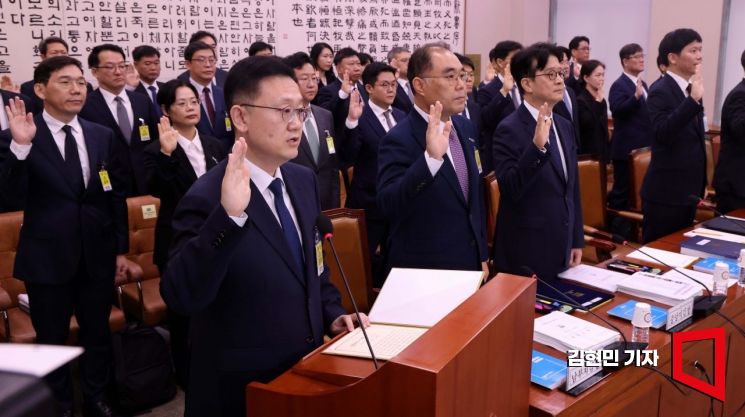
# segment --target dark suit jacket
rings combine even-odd
[[[717,192],[731,193],[745,199],[745,181],[743,181],[743,167],[745,167],[745,81],[741,81],[727,96],[722,107],[721,148],[713,180],[713,185]]]
[[[367,218],[382,219],[383,215],[378,208],[376,200],[376,192],[378,168],[378,151],[380,142],[386,132],[380,121],[369,106],[365,106],[357,127],[346,132],[342,147],[346,159],[354,162],[354,174],[347,194],[346,207],[364,209]],[[406,114],[398,109],[392,108],[392,116],[397,125],[406,118]]]
[[[482,130],[482,112],[481,107],[476,100],[476,97],[472,93],[468,95],[467,100],[466,106],[468,110],[469,121],[470,121],[478,137],[472,138],[475,146],[481,151],[480,145],[481,143],[481,139],[479,134]],[[479,157],[482,161],[483,166],[483,154]]]
[[[35,101],[27,95],[22,93],[21,94],[5,90],[0,90],[0,95],[2,99],[2,105],[5,106],[9,105],[9,100],[12,98],[20,98],[24,102],[27,112],[31,112],[35,115],[39,113],[43,110],[43,100],[42,103],[42,108],[37,111],[37,105]]]
[[[215,84],[222,89],[224,86],[228,73],[225,69],[217,68],[215,74]],[[181,73],[177,78],[177,79],[188,82],[190,77],[190,73],[188,70]]]
[[[548,144],[546,153],[540,152],[533,143],[536,122],[524,104],[502,122],[495,132],[494,155],[496,174],[500,190],[500,201],[494,245],[494,262],[498,271],[520,274],[523,266],[528,266],[542,279],[552,279],[567,267],[571,248],[584,248],[583,225],[573,127],[569,121],[554,114],[554,120],[565,157],[567,168],[567,180],[564,179],[562,166],[551,158],[551,153],[559,151]]]
[[[133,120],[132,133],[128,144],[119,128],[116,117],[110,110],[100,90],[96,89],[87,96],[86,102],[79,116],[110,128],[114,132],[116,140],[115,145],[121,165],[125,168],[129,175],[127,187],[127,197],[147,194],[147,190],[145,170],[143,159],[143,149],[151,141],[158,142],[158,120],[150,99],[134,92],[126,92],[131,104],[133,113]],[[149,129],[150,141],[143,141],[140,135],[140,119],[144,120]]]
[[[452,116],[453,126],[457,132],[467,165],[469,177],[469,190],[468,201],[464,198],[453,165],[447,156],[437,174],[433,178],[425,159],[427,123],[415,109],[380,141],[378,158],[379,168],[377,191],[378,206],[390,224],[390,233],[388,241],[387,267],[400,267],[469,270],[481,270],[480,263],[488,258],[485,227],[485,210],[481,182],[474,156],[475,147],[470,139],[476,135],[468,121],[460,116]]]
[[[578,78],[574,78],[574,67],[575,63],[571,61],[569,68],[569,77],[565,81],[565,85],[573,91],[577,96],[583,88]]]
[[[585,87],[580,93],[577,98],[578,107],[581,144],[579,151],[580,154],[590,154],[594,155],[601,161],[608,162],[610,157],[610,148],[607,111],[607,103],[604,98],[600,103],[596,100]]]
[[[666,76],[652,86],[648,99],[648,106],[654,134],[652,145],[652,155],[650,164],[641,189],[641,196],[645,200],[668,205],[687,206],[693,205],[688,196],[692,194],[702,196],[706,183],[706,163],[703,118],[703,106],[690,97],[686,97],[672,76]]]
[[[168,252],[173,234],[171,226],[172,215],[179,201],[197,179],[196,174],[184,150],[179,144],[169,157],[160,152],[160,142],[152,142],[144,149],[144,161],[147,179],[148,193],[160,199],[160,211],[157,218],[153,256],[153,261],[163,272],[168,258]],[[200,135],[200,139],[204,153],[207,170],[211,169],[220,161],[225,158],[226,154],[221,143],[216,138]]]
[[[225,119],[228,115],[225,102],[224,93],[221,87],[217,87],[213,86],[211,89],[213,97],[212,97],[215,110],[215,125],[213,126],[210,122],[206,111],[200,102],[200,120],[196,127],[201,135],[211,136],[219,139],[226,153],[230,152],[234,143],[234,133],[232,130],[228,131],[225,124]]]
[[[87,272],[93,280],[113,279],[115,271],[115,255],[128,253],[128,229],[123,176],[114,152],[114,135],[110,129],[79,118],[85,140],[91,173],[87,188],[82,196],[75,192],[67,176],[62,156],[45,121],[40,114],[34,118],[37,129],[30,152],[25,160],[19,161],[11,151],[4,153],[0,165],[0,187],[11,187],[6,191],[18,195],[25,201],[24,220],[20,235],[14,269],[14,276],[29,283],[50,284],[59,284],[68,282],[79,273],[80,262],[85,262]],[[112,191],[104,192],[98,173],[102,165],[107,169],[112,183]],[[9,143],[5,143],[3,148],[8,148]]]
[[[406,114],[412,109],[413,104],[406,91],[397,80],[396,94],[394,101],[392,104],[393,107],[400,110]]]
[[[42,113],[44,105],[43,100],[37,96],[34,90],[34,84],[35,84],[33,80],[29,80],[29,81],[22,83],[20,87],[21,94],[23,94],[31,99],[26,103],[28,109],[29,104],[33,104],[32,110],[29,110],[35,115]],[[90,94],[93,90],[91,83],[87,83],[87,94]]]
[[[338,144],[340,141],[336,138],[332,114],[327,110],[315,105],[311,105],[312,113],[318,128],[319,142],[319,152],[318,163],[316,163],[311,152],[309,144],[304,132],[302,136],[297,157],[292,162],[308,167],[317,175],[321,201],[322,210],[340,207],[339,164]],[[334,139],[336,153],[330,154],[326,139],[329,135]]]
[[[614,126],[611,147],[611,160],[627,160],[631,151],[635,149],[650,146],[652,142],[652,127],[646,100],[643,95],[637,100],[635,96],[636,86],[627,75],[622,74],[612,85],[609,94],[608,101],[613,118]],[[645,89],[647,85],[643,82]]]
[[[476,101],[481,107],[481,125],[479,145],[483,168],[486,173],[491,172],[495,168],[492,160],[493,150],[493,136],[495,130],[501,121],[514,111],[515,107],[510,95],[504,97],[500,91],[504,83],[496,75],[493,80],[479,88],[476,97]]]
[[[186,417],[211,415],[245,417],[245,385],[251,381],[269,382],[323,342],[323,337],[333,320],[343,313],[338,292],[328,279],[328,268],[319,276],[317,272],[314,244],[315,222],[321,209],[315,176],[306,168],[289,162],[280,168],[299,223],[306,269],[300,271],[285,240],[279,223],[253,183],[251,199],[246,212],[248,218],[244,227],[239,227],[230,219],[220,203],[220,189],[227,163],[223,162],[197,180],[178,205],[173,217],[174,241],[169,264],[161,283],[161,293],[170,308],[191,316],[191,360],[189,390],[186,400]]]
[[[134,90],[136,92],[141,94],[145,94],[149,99],[151,98],[150,91],[146,89],[142,83],[140,82]],[[158,81],[156,81],[156,85],[157,84],[159,89],[162,88],[165,83]],[[152,103],[152,98],[151,101]]]
[[[579,108],[575,91],[571,88],[565,87],[572,106],[571,115],[569,110],[563,101],[563,99],[556,104],[553,109],[553,113],[561,116],[570,121],[573,125],[576,140],[575,147],[579,148],[581,143],[581,139],[579,122],[580,118],[579,113]]]

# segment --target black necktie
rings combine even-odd
[[[304,266],[301,242],[296,228],[284,199],[282,189],[282,179],[276,178],[270,183],[269,188],[274,196],[274,204],[278,215],[285,239],[292,253],[294,259],[296,259],[300,272],[304,274]]]
[[[689,97],[691,94],[692,88],[692,84],[690,83],[689,83],[686,88],[686,91]]]
[[[76,193],[82,194],[85,188],[79,154],[77,150],[77,145],[73,135],[71,126],[66,125],[61,128],[65,133],[65,141],[64,145],[65,155],[64,161],[65,161],[66,174],[71,182]]]
[[[550,158],[554,160],[554,163],[556,163],[563,174],[563,179],[566,180],[566,173],[564,170],[564,165],[562,162],[561,154],[561,150],[559,149],[561,145],[555,134],[553,126],[550,128],[549,139],[549,146]]]
[[[210,90],[208,87],[204,87],[203,90],[204,97],[207,110],[207,114],[211,125],[214,129],[215,123],[215,119],[216,115],[215,112],[215,108],[212,100],[210,96]]]
[[[158,106],[157,99],[156,89],[155,86],[150,85],[148,88],[155,110],[156,115],[160,118],[162,116],[159,105]]]

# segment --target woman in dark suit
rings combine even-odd
[[[171,219],[176,206],[183,196],[197,179],[226,156],[220,141],[213,137],[199,134],[196,127],[200,119],[200,101],[197,91],[188,81],[172,80],[163,85],[159,90],[157,97],[163,115],[158,126],[159,140],[148,145],[143,153],[149,193],[160,199],[160,210],[156,224],[153,260],[162,275],[165,273],[172,236]],[[178,381],[184,388],[187,380],[186,368],[188,363],[187,346],[188,318],[169,311],[169,323],[173,356]]]
[[[337,78],[334,73],[333,68],[333,63],[334,53],[332,48],[328,43],[320,42],[313,45],[310,52],[310,56],[312,64],[318,73],[318,83],[319,91],[325,86],[334,82]]]
[[[608,125],[608,111],[607,102],[604,97],[604,87],[605,65],[598,60],[591,60],[583,64],[580,73],[580,83],[582,87],[577,97],[579,120],[580,154],[591,154],[596,156],[604,163],[608,163],[610,147]]]

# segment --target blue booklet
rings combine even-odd
[[[609,315],[621,318],[630,321],[632,320],[635,307],[637,300],[631,300],[619,305],[608,311]],[[665,326],[667,321],[667,310],[663,308],[653,305],[651,305],[652,324],[652,328],[659,329]]]
[[[531,382],[549,389],[555,389],[565,382],[567,377],[567,364],[566,360],[562,360],[533,349],[532,353]]]
[[[731,259],[716,257],[708,257],[697,262],[693,265],[693,269],[697,271],[713,274],[715,267],[716,262],[724,262],[729,266],[729,270],[730,276],[738,276],[739,272],[739,267],[737,261]]]
[[[734,259],[738,259],[741,249],[745,249],[744,244],[722,240],[697,235],[689,238],[680,243],[680,253],[682,254],[704,258],[713,256]]]

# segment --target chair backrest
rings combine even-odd
[[[23,220],[23,211],[17,211],[0,214],[0,286],[9,294],[13,306],[17,307],[17,297],[19,293],[26,293],[25,286],[23,282],[13,277],[14,262],[16,254],[20,231]]]
[[[496,229],[496,219],[499,208],[500,192],[496,176],[494,172],[489,172],[483,179],[484,188],[487,219],[486,218],[487,234],[487,241],[490,245],[493,241]]]
[[[340,261],[348,278],[351,291],[361,312],[368,312],[373,302],[372,279],[367,240],[367,233],[364,210],[340,208],[328,210],[322,212],[331,219],[334,229],[334,241]],[[341,294],[342,304],[348,312],[352,312],[353,308],[345,287],[344,283],[333,256],[332,250],[328,242],[324,241],[325,262],[330,269],[330,278]]]
[[[642,204],[640,194],[643,181],[651,161],[651,147],[645,147],[633,150],[632,150],[629,157],[630,165],[630,193],[629,200],[631,208],[641,212]]]
[[[129,230],[130,250],[127,256],[128,258],[139,265],[143,270],[143,280],[155,278],[159,277],[159,272],[153,261],[154,239],[155,229],[160,202],[158,198],[149,195],[145,196],[127,198]]]
[[[715,167],[718,161],[718,159],[721,147],[721,136],[717,135],[712,138],[711,142],[712,146],[712,151],[713,163],[714,167]]]
[[[344,208],[347,196],[347,189],[344,178],[342,172],[343,171],[339,171],[339,179],[340,201],[340,206]]]
[[[587,158],[578,161],[578,167],[580,191],[584,225],[606,230],[606,183],[601,169],[601,165],[598,160]]]
[[[712,184],[713,177],[715,165],[714,157],[713,153],[713,138],[705,140],[705,148],[706,164],[706,168],[707,184]]]

